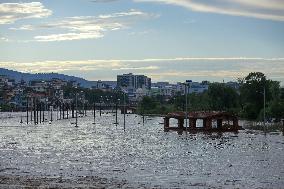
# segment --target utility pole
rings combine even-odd
[[[185,114],[186,128],[186,132],[187,130],[187,124],[188,126],[187,121],[188,114],[187,109],[188,111],[187,102],[187,91],[188,93],[187,88],[187,82],[185,85]]]
[[[266,104],[266,99],[265,101],[266,97],[266,90],[264,85],[264,93],[263,91],[264,95],[264,100],[263,98],[264,104],[264,110],[263,115],[264,127],[266,131],[266,112],[265,114],[266,110],[266,106],[265,108]]]
[[[188,87],[186,86],[189,86],[192,81],[193,80],[186,80],[185,84],[184,82],[185,88],[185,114],[186,128],[186,132],[188,128],[187,129],[188,125]]]
[[[124,132],[125,130],[125,126],[126,116],[125,118],[126,110],[126,104],[125,91],[124,93],[124,112],[123,110],[124,114]]]

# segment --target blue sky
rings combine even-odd
[[[83,77],[90,80],[115,80],[117,74],[128,73],[145,74],[152,77],[154,81],[166,81],[173,82],[191,79],[198,81],[206,80],[217,81],[224,81],[235,80],[239,77],[243,77],[253,71],[262,71],[270,78],[284,82],[284,0],[278,0],[185,0],[43,0],[39,1],[21,0],[0,0],[0,67],[27,72],[58,72]]]

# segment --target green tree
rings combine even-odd
[[[144,96],[142,100],[139,102],[138,107],[138,112],[141,114],[148,113],[146,114],[157,113],[157,109],[159,105],[159,104],[155,99],[148,96]]]
[[[224,110],[226,111],[231,110],[238,107],[239,103],[239,96],[236,90],[222,83],[213,83],[209,85],[208,94],[210,101],[210,109],[213,110]]]
[[[243,110],[242,112],[244,117],[250,119],[263,119],[262,113],[260,112],[263,112],[264,102],[264,90],[265,92],[265,96],[266,104],[269,104],[272,100],[276,100],[279,99],[280,95],[279,82],[270,80],[267,80],[265,75],[263,73],[259,72],[252,72],[242,80],[240,89],[241,103]]]

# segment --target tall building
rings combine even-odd
[[[146,77],[148,76],[140,75],[134,75],[131,73],[127,74],[119,75],[117,77],[117,87],[119,88],[123,88],[128,90],[128,92],[134,92],[138,89],[140,88],[150,90],[151,88],[151,78]]]

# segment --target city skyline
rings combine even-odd
[[[271,79],[284,82],[284,35],[284,3],[279,0],[269,1],[265,0],[248,2],[241,0],[219,1],[207,1],[183,0],[179,1],[165,0],[92,0],[48,0],[36,1],[24,0],[20,1],[14,0],[7,1],[3,0],[0,3],[0,50],[0,67],[19,71],[35,73],[50,72],[55,72],[82,77],[91,80],[115,80],[117,75],[125,73],[145,74],[155,81],[168,81],[172,83],[189,79],[197,81],[207,80],[212,81],[233,81],[250,73],[259,71],[264,73]]]

